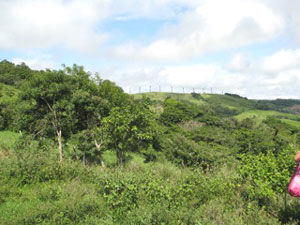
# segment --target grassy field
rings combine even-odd
[[[269,116],[273,116],[279,118],[284,122],[293,126],[300,126],[300,122],[296,120],[300,120],[300,116],[292,114],[279,112],[275,111],[254,110],[253,110],[251,110],[242,113],[234,117],[240,121],[247,118],[254,118],[259,122],[261,122]]]
[[[300,122],[298,121],[286,119],[281,119],[281,121],[290,125],[298,128],[299,126],[300,128]]]
[[[203,94],[205,95],[201,95],[208,103],[213,104],[218,104],[226,106],[232,109],[235,109],[243,111],[248,110],[256,108],[255,107],[256,102],[254,100],[250,100],[242,98],[225,95],[213,94]]]
[[[186,100],[194,103],[198,105],[206,104],[204,103],[206,102],[201,99],[197,99],[195,98],[190,94],[171,93],[167,92],[149,92],[151,93],[146,93],[136,94],[132,95],[137,99],[141,99],[143,96],[148,97],[152,100],[160,102],[163,102],[167,97],[171,97],[178,100]]]
[[[192,94],[181,94],[177,93],[159,92],[153,92],[149,93],[145,93],[132,95],[137,99],[141,99],[144,96],[148,97],[152,100],[163,102],[167,97],[171,97],[178,100],[185,100],[194,103],[198,105],[209,104],[214,104],[221,105],[227,107],[231,109],[235,109],[240,111],[253,110],[255,107],[256,102],[254,100],[250,100],[242,98],[225,95],[215,94],[203,94],[199,95],[199,99],[192,96]]]

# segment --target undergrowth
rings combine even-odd
[[[32,152],[27,157],[27,162],[22,162],[18,155],[12,152],[9,157],[0,159],[0,224],[122,224],[279,224],[283,223],[291,224],[299,218],[293,208],[297,203],[289,197],[288,202],[289,207],[285,212],[282,198],[269,198],[269,206],[261,206],[259,201],[249,197],[247,180],[241,182],[239,176],[234,170],[230,170],[224,165],[217,169],[205,172],[198,168],[192,168],[178,167],[166,161],[160,161],[146,164],[138,160],[131,160],[123,167],[103,168],[95,165],[85,166],[81,163],[67,160],[59,162],[56,157],[49,153],[39,154]]]

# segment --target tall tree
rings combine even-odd
[[[22,128],[37,136],[40,136],[56,138],[58,145],[59,157],[62,162],[63,156],[63,148],[62,139],[70,136],[73,124],[74,124],[74,106],[70,100],[75,86],[71,76],[67,75],[64,71],[52,71],[48,71],[39,73],[34,75],[26,85],[24,85],[21,95],[21,99],[27,103],[24,108],[22,108],[21,112],[23,119],[20,123],[22,130]]]

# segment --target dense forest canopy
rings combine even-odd
[[[261,100],[252,100],[230,93],[224,95],[159,93],[129,95],[111,81],[102,79],[96,74],[89,73],[81,66],[75,65],[71,67],[63,66],[61,70],[32,70],[22,62],[19,66],[5,60],[0,63],[0,195],[0,220],[7,224],[276,224],[285,223],[294,224],[300,218],[296,210],[297,202],[289,199],[291,207],[284,211],[282,198],[294,166],[293,156],[300,143],[300,118],[299,111],[300,101],[291,99]],[[10,211],[14,207],[17,217]]]

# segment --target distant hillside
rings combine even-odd
[[[153,92],[149,93],[133,94],[134,98],[140,99],[144,96],[149,98],[157,104],[157,105],[162,106],[165,99],[169,97],[173,98],[180,101],[186,101],[203,107],[204,106],[208,107],[220,116],[226,117],[229,116],[233,116],[239,120],[242,120],[246,118],[254,118],[257,122],[261,122],[268,117],[272,116],[281,119],[281,121],[293,126],[300,126],[300,100],[292,99],[261,100],[257,100],[249,99],[242,97],[238,95],[226,93],[225,95],[215,94],[198,94],[194,93],[186,94],[173,93],[161,92]]]
[[[257,122],[261,122],[267,118],[268,117],[274,117],[279,119],[283,122],[295,127],[300,127],[300,116],[298,115],[287,113],[270,110],[269,111],[261,110],[249,110],[251,111],[247,111],[235,116],[235,118],[236,118],[241,121],[242,120],[248,118],[254,118]]]
[[[177,93],[159,92],[150,92],[152,93],[148,93],[134,94],[134,98],[139,99],[143,97],[143,96],[148,97],[152,100],[156,101],[159,103],[163,103],[163,102],[167,97],[171,97],[176,99],[179,100],[185,100],[199,105],[208,104],[220,104],[229,108],[232,109],[244,110],[255,109],[256,101],[245,99],[247,98],[236,97],[232,95],[209,94],[198,94],[194,93],[186,94]]]

